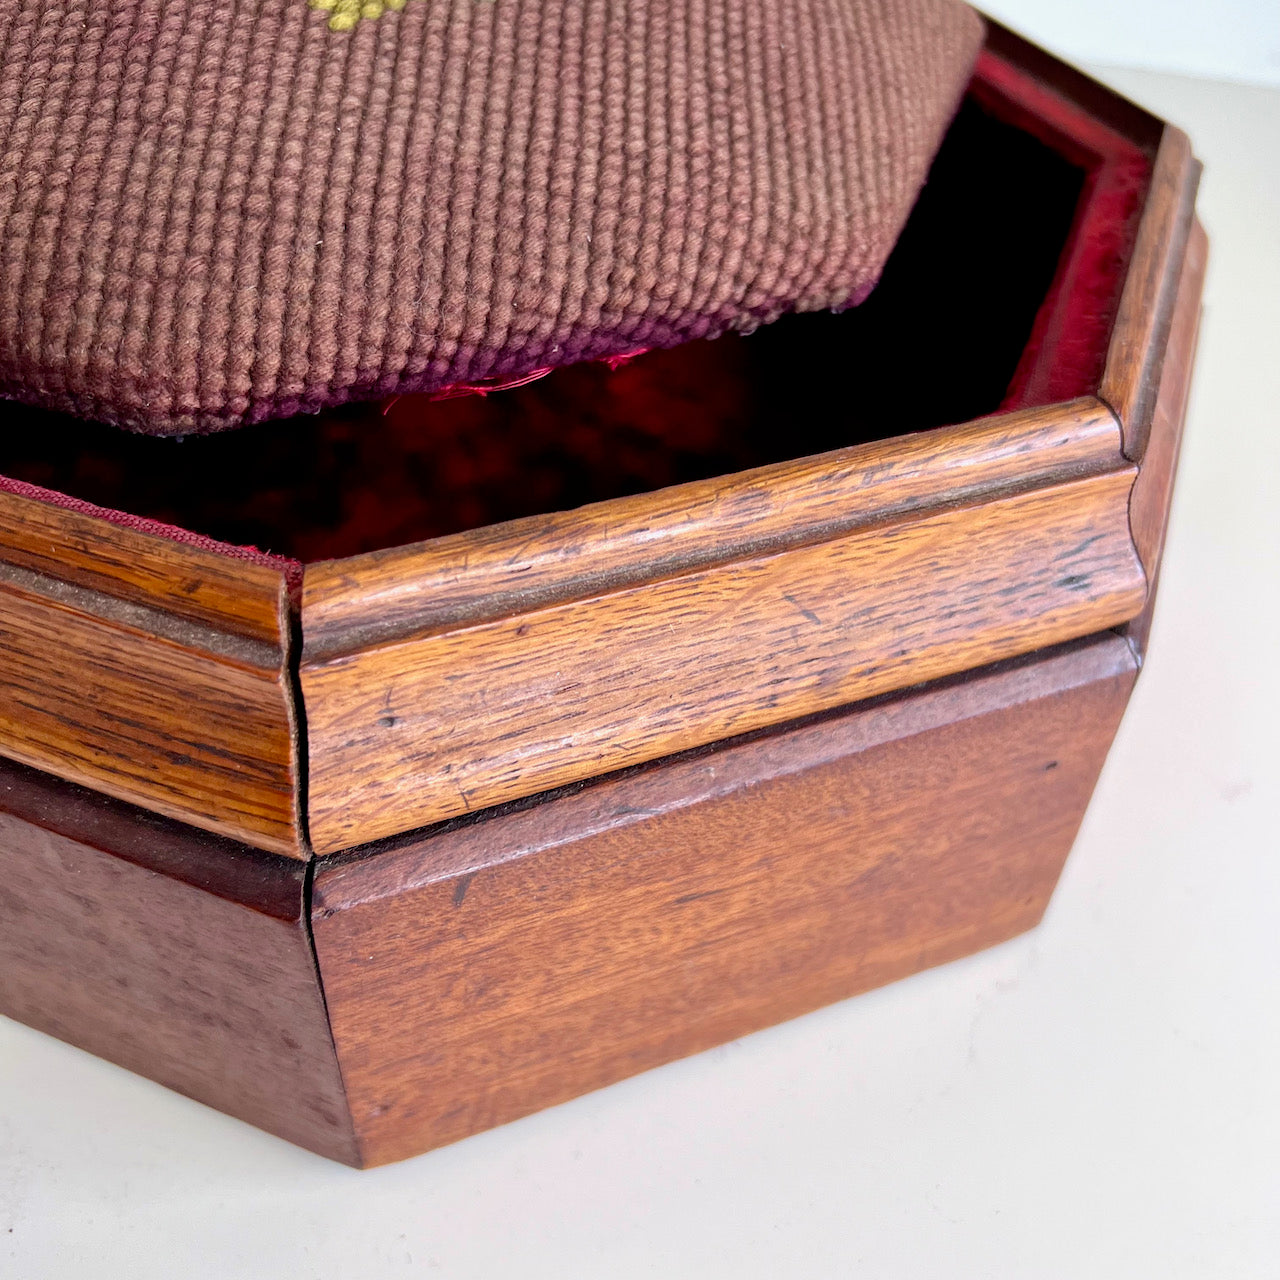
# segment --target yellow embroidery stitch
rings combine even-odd
[[[353,29],[362,18],[375,19],[381,16],[386,10],[398,11],[404,8],[407,0],[309,0],[310,7],[331,13],[328,25],[331,30],[340,31]]]

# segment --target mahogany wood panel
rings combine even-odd
[[[1150,583],[1145,609],[1124,628],[1141,660],[1146,648],[1154,606],[1191,381],[1201,310],[1201,300],[1209,248],[1203,227],[1198,220],[1192,225],[1167,347],[1163,360],[1161,381],[1153,412],[1151,431],[1131,499],[1131,525],[1135,543]]]
[[[240,838],[258,846],[301,857],[292,720],[293,710],[286,652],[273,644],[243,638],[10,565],[0,564],[0,754],[207,829]]]
[[[306,867],[202,832],[7,762],[0,762],[0,1011],[324,1155],[354,1164],[357,1154],[309,941],[304,911]]]
[[[400,1159],[1012,936],[1037,922],[1056,881],[1132,685],[1136,663],[1125,641],[1110,635],[1037,658],[676,758],[526,807],[394,842],[372,854],[319,861],[314,877],[313,932],[336,1045],[364,1165]]]
[[[1099,394],[1116,414],[1123,432],[1125,456],[1141,461],[1148,437],[1192,222],[1200,171],[1185,133],[1166,125],[1158,151],[1148,197],[1128,271]]]
[[[1079,459],[1044,487],[1013,488],[951,506],[936,486],[934,510],[900,512],[901,488],[892,481],[877,489],[876,475],[903,442],[861,450],[864,470],[846,458],[839,488],[863,522],[840,536],[471,624],[303,664],[301,678],[309,729],[309,831],[317,852],[336,850],[712,741],[1117,625],[1140,610],[1146,585],[1130,539],[1126,509],[1134,470],[1117,464],[1118,435],[1112,422],[1093,467]],[[980,460],[958,466],[966,480],[981,475]],[[952,457],[944,450],[934,464],[947,481]],[[1095,446],[1104,437],[1089,418]]]

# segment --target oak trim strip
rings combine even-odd
[[[1193,224],[1186,255],[1148,443],[1130,501],[1130,521],[1135,545],[1149,581],[1148,600],[1141,613],[1122,629],[1141,663],[1145,655],[1154,608],[1191,385],[1201,317],[1201,300],[1208,259],[1208,241],[1203,227],[1197,219]]]
[[[1116,626],[1140,611],[1147,586],[1128,531],[1128,498],[1137,468],[1126,466],[866,524],[825,541],[762,554],[525,612],[301,665],[309,740],[309,828],[316,852],[331,852],[710,742]]]
[[[1166,125],[1157,155],[1148,197],[1128,271],[1098,396],[1114,411],[1121,426],[1125,456],[1139,462],[1145,451],[1191,227],[1200,171],[1184,132]]]
[[[287,577],[282,570],[131,528],[31,497],[0,491],[0,560],[214,628],[278,646],[285,642],[289,629],[289,597]]]
[[[0,755],[201,828],[294,858],[306,858],[299,811],[294,716],[288,649],[224,633],[22,568],[0,565]]]
[[[871,443],[572,510],[508,522],[422,543],[306,566],[302,594],[303,662],[314,662],[385,643],[631,586],[672,575],[837,536],[859,526],[941,504],[968,501],[1010,485],[1028,485],[1121,463],[1119,432],[1107,407],[1092,397],[1073,402],[985,418],[973,422]]]

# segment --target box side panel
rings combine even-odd
[[[332,1024],[364,1161],[372,1165],[402,1158],[1010,937],[1038,921],[1059,874],[1132,685],[1136,663],[1122,639],[1111,637],[621,775],[582,791],[316,870],[313,929]]]
[[[353,1137],[302,911],[306,870],[301,864],[211,837],[17,766],[0,762],[0,1012],[329,1157],[355,1163]]]
[[[308,726],[310,835],[318,852],[337,850],[791,719],[976,667],[1118,625],[1139,612],[1146,584],[1129,535],[1128,499],[1134,471],[1127,467],[866,527],[836,538],[387,645],[301,667]]]

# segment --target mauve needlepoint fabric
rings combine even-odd
[[[404,4],[293,0],[0,0],[0,395],[156,433],[207,431],[400,391],[433,390],[755,326],[785,311],[840,307],[862,299],[875,283],[961,95],[983,35],[979,18],[954,0],[408,0]]]

